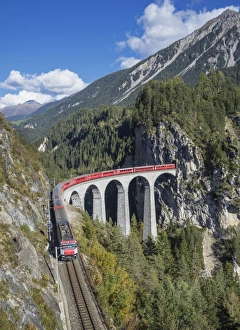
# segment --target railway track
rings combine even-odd
[[[91,312],[91,306],[89,306],[89,303],[87,298],[85,297],[83,289],[82,290],[83,282],[81,285],[81,278],[77,265],[76,266],[77,261],[67,262],[67,268],[72,289],[74,298],[79,315],[82,325],[83,330],[93,330],[97,329],[95,325],[94,324],[94,318]]]
[[[93,293],[83,266],[80,256],[77,260],[59,263],[59,271],[61,279],[62,296],[64,303],[65,307],[66,323],[68,324],[67,329],[70,330],[106,330],[108,329],[104,321],[102,313],[97,304],[95,297]]]

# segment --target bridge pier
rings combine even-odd
[[[117,203],[117,224],[121,229],[124,236],[128,236],[130,232],[130,213],[129,209],[128,190],[128,184],[122,185],[119,183],[117,183],[117,188],[118,192],[117,197],[118,198]]]
[[[143,222],[144,220],[143,233],[143,240],[145,240],[149,237],[147,236],[151,236],[155,239],[157,236],[156,214],[155,209],[155,204],[154,187],[154,183],[149,182],[146,180],[144,180],[144,217]]]
[[[105,209],[105,205],[103,205],[102,200],[104,203],[104,195],[102,198],[100,192],[97,188],[98,187],[94,187],[92,190],[93,198],[93,220],[99,219],[97,220],[105,222],[106,221],[106,217],[107,216],[103,217],[103,210]]]

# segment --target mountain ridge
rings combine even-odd
[[[240,13],[230,10],[226,10],[222,14],[206,23],[204,26],[172,44],[166,48],[161,50],[145,59],[128,69],[121,70],[103,77],[95,81],[80,92],[55,103],[42,114],[35,116],[34,114],[16,129],[28,139],[33,140],[43,136],[51,126],[59,120],[63,120],[80,109],[85,108],[94,108],[104,104],[109,104],[123,106],[133,105],[137,96],[142,86],[152,79],[163,80],[180,75],[187,84],[194,86],[197,82],[200,73],[209,73],[212,68],[219,70],[233,66],[239,62],[240,56]],[[42,110],[39,107],[38,113]]]
[[[5,116],[7,120],[11,122],[11,121],[16,120],[23,119],[27,117],[32,113],[34,112],[39,108],[43,106],[43,105],[39,103],[34,100],[29,100],[25,102],[24,103],[11,106],[7,106],[1,109],[0,110],[1,113]]]

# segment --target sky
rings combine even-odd
[[[42,104],[68,96],[81,90],[99,78],[125,68],[129,68],[141,60],[166,47],[204,25],[209,20],[216,17],[229,8],[236,11],[240,10],[239,0],[140,0],[43,0],[39,1],[27,0],[2,0],[0,14],[0,108],[34,100]]]

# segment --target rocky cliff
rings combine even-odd
[[[227,155],[233,165],[234,170],[230,170],[226,168],[217,168],[212,173],[206,172],[202,150],[194,143],[178,125],[168,122],[161,122],[154,133],[150,134],[146,133],[144,128],[140,127],[135,130],[136,142],[135,147],[134,160],[136,164],[160,164],[176,162],[177,170],[177,177],[165,176],[161,176],[156,185],[156,197],[157,219],[160,226],[165,227],[170,223],[176,223],[183,225],[189,222],[195,225],[210,229],[213,233],[221,237],[224,233],[226,228],[239,226],[240,220],[240,216],[239,212],[240,206],[239,163],[239,157],[240,143],[239,139],[240,127],[240,115],[226,120],[226,130],[231,148],[231,152]]]
[[[0,273],[0,329],[51,329],[58,329],[56,315],[60,315],[54,291],[54,282],[51,273],[52,267],[47,251],[48,243],[46,229],[46,211],[45,207],[49,191],[48,182],[46,178],[35,153],[29,146],[24,146],[16,135],[6,123],[1,116],[0,121],[0,233],[1,268]]]

